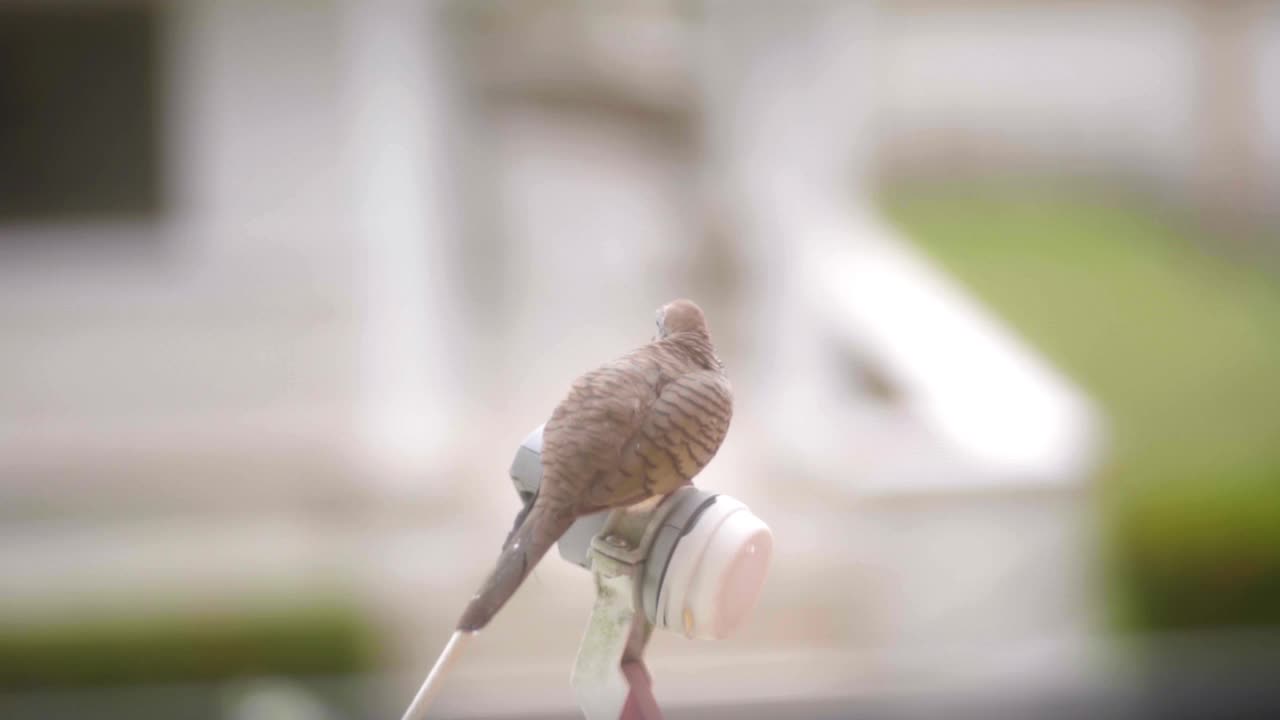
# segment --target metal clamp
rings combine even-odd
[[[643,654],[653,630],[654,624],[641,609],[644,605],[641,595],[650,550],[665,518],[688,493],[698,493],[691,486],[666,496],[612,512],[599,534],[592,540],[589,556],[596,588],[596,600],[576,661],[571,680],[580,707],[588,720],[604,719],[653,720],[663,717],[651,690],[651,679],[643,660]]]

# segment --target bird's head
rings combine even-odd
[[[658,333],[657,337],[661,339],[675,334],[687,332],[695,332],[705,335],[709,333],[703,312],[694,302],[684,299],[679,299],[668,303],[658,310],[656,316],[656,321]]]

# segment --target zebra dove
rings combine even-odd
[[[518,515],[495,568],[459,619],[458,630],[472,632],[484,628],[513,594],[538,561],[579,516],[628,505],[675,490],[691,481],[714,456],[727,433],[732,413],[732,392],[722,364],[715,354],[703,312],[690,300],[675,300],[657,311],[658,336],[650,343],[577,379],[544,428],[541,485],[534,499]]]

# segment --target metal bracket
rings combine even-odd
[[[679,497],[686,492],[697,492],[691,487],[684,487],[671,494],[612,512],[600,533],[592,540],[590,556],[597,597],[575,664],[571,681],[580,706],[587,720],[660,720],[662,714],[652,693],[650,676],[644,664],[643,655],[654,626],[644,612],[640,590],[649,551],[666,515],[679,504]]]

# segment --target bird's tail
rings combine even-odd
[[[500,556],[496,567],[463,612],[457,626],[459,631],[474,632],[485,627],[516,591],[525,578],[547,551],[567,530],[577,517],[571,510],[550,507],[540,496],[528,511],[519,527],[512,533]]]

